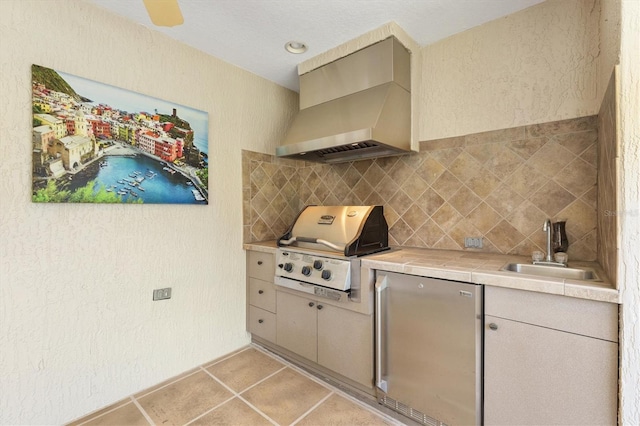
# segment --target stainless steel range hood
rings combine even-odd
[[[276,156],[326,163],[334,163],[409,153],[411,146],[410,54],[393,36],[385,40],[300,76],[300,110],[281,146],[276,149]]]

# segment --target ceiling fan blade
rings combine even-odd
[[[184,20],[177,0],[143,0],[145,6],[153,24],[160,26],[165,26],[170,27],[183,24]]]

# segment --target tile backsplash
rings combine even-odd
[[[617,217],[619,213],[617,206],[617,167],[618,147],[617,124],[617,99],[616,70],[612,75],[598,115],[599,146],[598,203],[598,214],[597,218],[599,231],[598,262],[603,268],[611,282],[617,283],[617,255],[618,251],[617,234]]]
[[[595,260],[597,255],[597,116],[580,118],[423,142],[418,153],[399,156],[329,165],[279,159],[271,155],[243,151],[244,241],[249,242],[278,238],[293,221],[299,210],[307,204],[332,205],[383,205],[390,232],[390,245],[462,250],[465,237],[483,237],[483,247],[480,251],[529,255],[534,250],[544,250],[546,236],[541,227],[546,218],[567,220],[566,228],[570,244],[568,252],[570,259]]]

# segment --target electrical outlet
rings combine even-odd
[[[155,289],[153,292],[153,300],[155,301],[159,300],[170,299],[171,297],[171,288],[164,288],[162,289]]]
[[[482,238],[483,237],[465,237],[464,243],[464,247],[467,248],[482,248],[483,243]]]

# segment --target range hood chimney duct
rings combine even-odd
[[[276,156],[325,163],[335,163],[403,154],[411,151],[411,107],[410,54],[393,36],[300,76],[300,111],[294,120],[281,146],[276,149]]]

